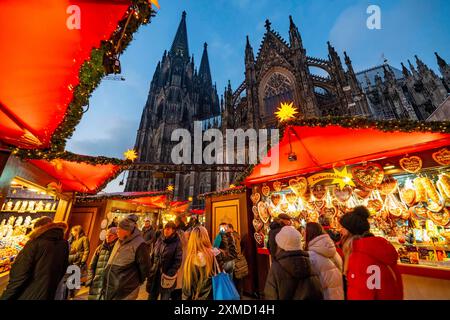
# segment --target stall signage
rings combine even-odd
[[[324,172],[318,173],[308,177],[308,185],[313,186],[321,182],[327,181],[331,180],[331,184],[338,184],[341,190],[347,185],[350,186],[355,186],[352,175],[345,166],[341,171],[335,168],[333,172]]]

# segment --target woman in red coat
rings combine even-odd
[[[403,300],[403,288],[401,276],[397,267],[398,254],[394,247],[385,239],[381,237],[376,237],[369,233],[370,225],[368,221],[369,215],[369,211],[364,207],[357,207],[351,212],[341,217],[340,222],[342,227],[344,260],[344,272],[347,282],[347,300]]]

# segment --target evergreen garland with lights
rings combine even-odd
[[[221,196],[233,194],[240,194],[245,192],[246,191],[246,187],[244,186],[237,186],[237,187],[225,189],[220,191],[210,192],[198,195],[197,198],[199,200],[203,200],[206,198],[214,196]]]
[[[147,195],[144,195],[140,194],[136,195],[110,194],[102,194],[93,196],[87,195],[80,195],[80,196],[76,198],[76,202],[81,203],[88,203],[106,200],[129,200],[147,197],[153,197],[160,196],[164,195],[167,196],[171,195],[171,192],[165,191],[156,191],[152,193]]]
[[[71,137],[83,114],[83,106],[88,105],[89,99],[92,93],[100,83],[102,78],[106,75],[104,64],[104,57],[111,56],[123,53],[133,38],[133,34],[137,31],[140,26],[148,24],[155,13],[148,0],[132,0],[132,4],[123,18],[119,21],[117,29],[113,33],[108,41],[102,41],[99,48],[93,48],[91,52],[90,59],[86,60],[82,65],[79,72],[79,84],[73,88],[73,97],[66,111],[65,117],[53,134],[50,144],[50,147],[46,149],[36,150],[17,148],[12,149],[13,153],[20,158],[31,159],[41,159],[45,157],[44,155],[50,155],[55,158],[59,158],[63,155],[67,140]],[[116,47],[119,42],[120,42],[117,52]],[[100,165],[104,159],[99,159]],[[126,29],[123,33],[123,31],[126,25]]]

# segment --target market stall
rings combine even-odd
[[[35,220],[43,216],[48,216],[57,221],[70,221],[70,213],[75,193],[94,193],[103,188],[108,181],[116,176],[121,170],[121,165],[103,164],[94,164],[57,159],[51,161],[37,160],[23,161],[14,156],[10,156],[4,170],[0,177],[0,292],[6,284],[10,267],[15,258],[27,241],[29,233]],[[77,156],[79,161],[83,159],[87,161],[91,157]]]
[[[405,288],[405,298],[424,298],[431,299],[450,298],[450,150],[450,134],[446,134],[446,123],[439,124],[442,130],[428,128],[419,123],[407,130],[395,123],[388,130],[380,123],[366,121],[353,127],[330,124],[312,125],[287,125],[279,145],[273,147],[265,158],[245,180],[245,184],[252,190],[250,198],[255,243],[259,254],[268,255],[266,248],[270,221],[281,213],[286,213],[294,219],[294,224],[299,230],[309,221],[329,221],[331,228],[338,228],[338,217],[359,205],[366,205],[371,213],[371,230],[375,235],[387,238],[398,250]]]

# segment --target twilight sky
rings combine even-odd
[[[400,61],[413,60],[415,54],[436,71],[437,67],[434,51],[438,52],[446,61],[450,63],[450,1],[446,0],[289,0],[276,1],[262,0],[158,0],[161,8],[150,24],[142,28],[136,33],[133,41],[121,57],[122,73],[127,81],[116,81],[104,80],[91,97],[89,110],[83,117],[67,147],[69,151],[89,155],[100,155],[123,158],[122,153],[129,148],[133,148],[142,110],[147,98],[150,82],[157,63],[162,57],[164,50],[169,49],[179,23],[183,9],[187,12],[187,26],[190,55],[194,54],[195,63],[198,69],[204,42],[208,42],[208,51],[213,81],[217,83],[220,97],[229,78],[234,89],[244,80],[244,58],[245,36],[249,35],[256,56],[265,31],[264,23],[267,18],[272,22],[272,28],[288,40],[289,18],[291,14],[299,29],[308,55],[321,58],[327,58],[327,40],[332,43],[340,55],[345,49],[352,60],[355,71],[360,71],[382,63],[383,54],[393,66],[400,68]],[[371,3],[381,7],[381,30],[369,30],[366,26],[367,15],[366,10]],[[117,179],[108,185],[106,191],[122,191]]]

